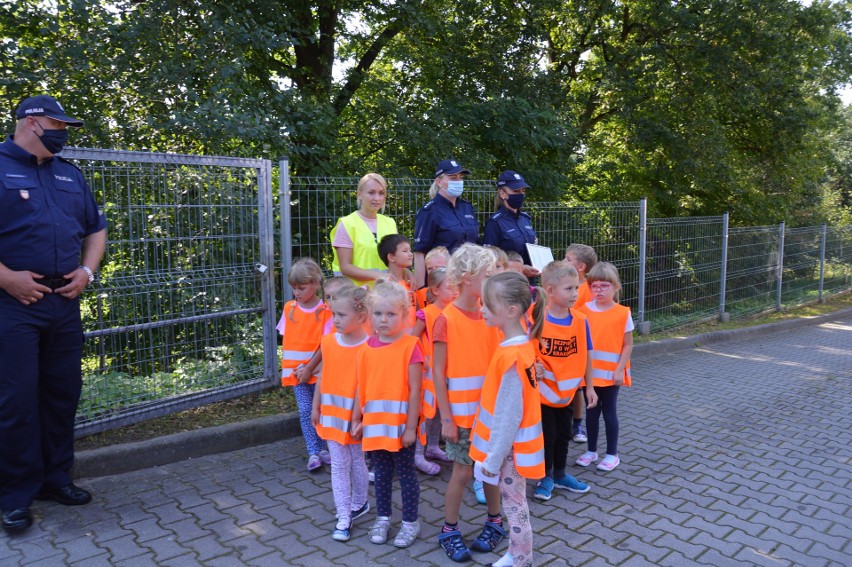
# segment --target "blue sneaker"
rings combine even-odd
[[[492,522],[486,521],[482,531],[470,547],[473,550],[483,552],[492,552],[508,534],[500,525]]]
[[[370,508],[369,502],[365,502],[364,505],[357,510],[351,510],[351,521],[355,521],[357,519],[361,518],[369,512]]]
[[[575,493],[585,493],[590,491],[590,486],[587,484],[578,480],[571,475],[566,474],[564,477],[556,478],[553,482],[556,487],[563,488]]]
[[[554,481],[552,477],[546,476],[536,484],[534,491],[534,498],[541,501],[547,501],[551,499],[554,485]]]
[[[485,497],[483,481],[475,480],[473,483],[473,488],[477,502],[480,504],[486,504],[486,497]]]
[[[470,551],[465,544],[459,529],[442,533],[438,536],[438,541],[441,546],[449,558],[456,562],[463,562],[470,561],[472,558]]]

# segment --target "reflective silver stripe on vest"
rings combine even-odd
[[[481,390],[482,386],[484,382],[485,376],[471,376],[469,377],[455,377],[447,379],[447,385],[448,391],[453,392],[472,390]]]
[[[282,368],[281,374],[281,378],[286,378],[292,375],[293,373],[293,369],[289,368]]]
[[[320,424],[321,426],[341,431],[345,433],[349,432],[349,422],[345,420],[338,417],[331,416],[323,414],[320,418]]]
[[[366,403],[362,410],[364,414],[381,413],[402,414],[407,416],[408,407],[408,403],[405,401],[389,400],[371,400]]]
[[[315,351],[314,350],[308,351],[284,350],[281,357],[285,360],[292,361],[310,359],[313,355]]]
[[[579,386],[583,378],[569,378],[557,379],[553,373],[549,370],[545,369],[544,376],[548,379],[556,382],[557,386],[560,391],[574,390],[579,387]]]
[[[548,385],[548,384],[542,381],[538,383],[538,387],[540,392],[544,399],[551,403],[563,405],[569,402],[573,399],[573,395],[569,398],[560,398]]]
[[[478,415],[476,419],[484,425],[490,430],[492,426],[493,422],[493,416],[488,411],[481,407]]]
[[[616,363],[619,361],[621,354],[607,351],[593,350],[593,359],[602,361],[607,362]]]
[[[402,436],[405,429],[405,425],[374,424],[374,425],[363,426],[362,434],[363,438],[381,438],[400,439]]]
[[[324,393],[321,396],[321,405],[331,406],[349,411],[354,407],[354,398],[350,398],[343,396]]]
[[[435,398],[433,393],[429,390],[425,390],[424,393],[424,404],[425,404],[430,407],[434,407],[435,405]]]
[[[471,446],[476,448],[484,454],[487,454],[488,450],[488,441],[484,440],[478,433],[472,433],[470,440]]]
[[[544,462],[544,450],[542,449],[532,453],[525,453],[515,452],[515,459],[518,466],[525,467],[532,467]]]
[[[600,369],[592,369],[592,376],[594,379],[598,379],[602,380],[611,381],[613,380],[613,371],[604,370]]]
[[[479,402],[477,400],[476,402],[472,402],[450,403],[451,413],[452,411],[453,416],[473,416],[479,406]]]
[[[541,423],[539,422],[524,428],[519,428],[514,440],[515,442],[519,443],[531,441],[539,437],[542,433]]]

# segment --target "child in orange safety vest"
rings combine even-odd
[[[293,290],[294,299],[286,303],[277,329],[283,336],[282,344],[281,383],[283,387],[292,386],[299,413],[300,423],[308,454],[307,469],[312,472],[331,461],[325,442],[319,437],[311,421],[314,393],[317,376],[312,370],[315,366],[314,359],[319,359],[318,350],[322,336],[331,331],[332,317],[327,305],[317,297],[323,280],[319,266],[311,258],[301,258],[294,263],[288,275],[288,280]]]
[[[350,430],[357,386],[357,377],[353,362],[366,343],[368,336],[364,329],[364,323],[367,317],[367,290],[351,285],[336,289],[334,298],[329,301],[336,332],[325,335],[321,342],[323,364],[321,376],[317,382],[313,403],[312,422],[321,438],[327,442],[331,458],[331,483],[337,515],[337,524],[331,536],[335,541],[349,541],[352,521],[364,515],[369,511],[368,497],[368,471],[360,442],[352,437]]]
[[[617,400],[620,386],[631,386],[630,360],[633,344],[632,334],[634,326],[629,308],[618,304],[616,298],[621,286],[617,269],[611,263],[601,262],[589,271],[588,278],[594,299],[579,308],[588,317],[594,345],[592,367],[593,384],[599,400],[597,407],[587,409],[588,450],[575,461],[579,466],[587,466],[598,460],[597,447],[600,414],[603,414],[606,431],[607,448],[605,457],[597,466],[598,470],[611,471],[620,464],[618,445],[619,423],[617,413]]]
[[[421,381],[424,358],[419,339],[408,334],[406,322],[410,301],[408,292],[397,282],[378,280],[369,297],[372,326],[375,333],[356,357],[355,364],[358,386],[352,420],[352,436],[362,439],[363,451],[371,451],[374,470],[377,519],[369,533],[372,543],[379,544],[386,543],[390,524],[394,468],[400,483],[403,516],[401,528],[392,542],[395,546],[401,548],[409,547],[416,539],[420,530],[419,515],[419,483],[414,465],[415,444],[419,419],[421,415]]]
[[[461,562],[471,560],[471,554],[462,537],[458,522],[462,496],[473,475],[473,462],[470,457],[470,433],[479,403],[482,386],[490,360],[499,343],[499,329],[487,327],[480,311],[483,282],[495,269],[496,259],[492,250],[466,242],[453,253],[447,269],[449,284],[459,290],[459,295],[436,319],[430,334],[433,344],[433,376],[447,454],[454,461],[452,474],[446,490],[444,507],[445,523],[438,538],[439,543],[451,560]],[[491,552],[507,534],[503,528],[499,488],[490,485],[485,487],[484,496],[488,515],[482,531],[470,547],[475,551]]]
[[[470,456],[476,463],[475,475],[489,483],[498,484],[509,525],[509,553],[491,565],[510,566],[532,566],[533,536],[526,496],[526,479],[539,479],[545,476],[544,449],[541,408],[536,376],[536,348],[530,338],[539,339],[544,319],[543,311],[547,301],[544,290],[538,288],[533,317],[534,323],[528,337],[523,319],[532,302],[528,279],[515,272],[505,272],[491,277],[484,284],[482,313],[487,324],[502,331],[504,338],[490,362],[482,389],[482,395],[471,437]]]
[[[534,497],[545,502],[551,498],[554,487],[563,488],[575,493],[584,493],[590,490],[589,485],[566,473],[566,466],[569,441],[572,436],[573,401],[579,389],[584,388],[590,405],[594,405],[597,399],[592,383],[591,349],[592,343],[587,317],[574,308],[580,283],[577,271],[570,263],[563,261],[553,261],[542,269],[541,280],[548,299],[541,338],[535,344],[542,365],[538,387],[542,406],[542,423],[544,438],[544,452],[546,476],[535,486]]]
[[[432,345],[431,334],[435,321],[445,308],[449,304],[458,296],[458,292],[448,284],[446,267],[430,269],[428,253],[426,261],[428,289],[432,300],[416,313],[416,321],[411,334],[420,338],[426,359],[423,381],[423,402],[425,419],[421,423],[415,457],[415,466],[422,472],[429,475],[438,475],[442,467],[426,458],[447,462],[451,460],[439,446],[441,431],[440,416],[437,411],[432,370]]]

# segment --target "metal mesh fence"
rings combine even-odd
[[[780,240],[779,227],[752,227],[731,229],[729,235],[726,309],[733,319],[761,312],[774,306],[776,301],[777,280]]]
[[[650,324],[651,332],[670,329],[718,314],[720,301],[723,240],[723,217],[698,217],[667,219],[655,218],[647,221],[647,251],[645,293],[645,318]]]
[[[264,301],[264,288],[270,296],[272,288],[254,266],[267,256],[271,266],[271,222],[260,211],[271,212],[268,162],[245,160],[71,149],[62,154],[80,165],[109,221],[107,253],[98,281],[81,299],[86,339],[83,358],[84,390],[78,411],[77,432],[82,434],[228,397],[269,385],[276,352],[264,357],[270,331],[264,329],[265,306],[274,304],[273,296]],[[270,245],[263,245],[264,232]]]
[[[825,241],[824,282],[823,293],[829,295],[835,294],[852,289],[852,225],[843,227],[827,227]]]

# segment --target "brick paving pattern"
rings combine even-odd
[[[591,493],[580,495],[557,491],[548,503],[531,500],[537,565],[847,566],[852,564],[852,468],[849,461],[852,442],[852,318],[734,343],[639,358],[634,362],[635,387],[621,391],[621,466],[611,473],[571,466],[571,473],[592,485]],[[79,484],[94,491],[93,503],[72,509],[41,501],[32,505],[37,524],[21,537],[0,536],[0,565],[129,565],[219,566],[452,565],[436,544],[448,466],[439,478],[420,476],[422,534],[408,550],[370,543],[366,535],[375,513],[357,521],[349,543],[333,542],[334,512],[329,473],[307,474],[301,438],[266,445],[113,476],[81,480]],[[468,492],[460,524],[468,542],[478,533],[485,512]],[[497,560],[497,554],[474,554],[474,565]],[[400,522],[399,495],[396,489],[393,535]],[[572,443],[569,459],[577,458],[584,446]]]

